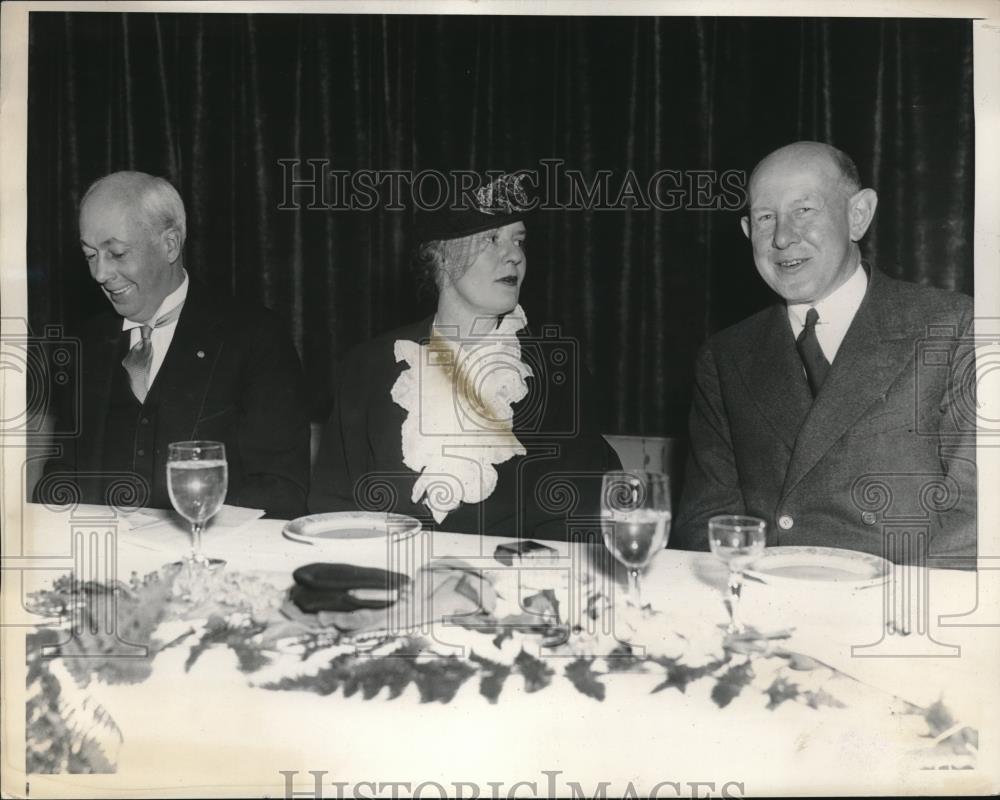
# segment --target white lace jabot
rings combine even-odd
[[[394,348],[395,359],[408,364],[391,389],[392,400],[408,412],[401,429],[403,463],[419,474],[412,491],[412,502],[423,501],[439,524],[461,503],[479,503],[495,491],[498,476],[494,466],[527,452],[512,431],[513,415],[512,404],[522,400],[529,392],[525,379],[533,375],[531,368],[523,362],[517,332],[526,326],[526,316],[519,305],[491,332],[459,343],[441,337],[434,328],[429,344],[422,345],[408,340],[396,340]]]

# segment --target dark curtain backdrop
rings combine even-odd
[[[169,177],[187,201],[189,229],[185,260],[190,272],[221,290],[260,300],[284,316],[310,377],[312,413],[322,419],[337,375],[336,363],[351,345],[429,312],[416,298],[408,266],[410,213],[395,211],[278,210],[285,186],[279,159],[328,159],[333,169],[537,169],[541,159],[560,159],[586,176],[610,169],[613,194],[631,169],[642,183],[658,170],[747,170],[770,149],[800,138],[827,140],[855,156],[865,181],[881,195],[878,216],[865,242],[866,255],[895,277],[972,293],[973,170],[972,29],[966,21],[691,18],[606,18],[32,13],[29,80],[28,249],[31,325],[76,324],[106,303],[88,274],[77,242],[76,203],[90,181],[112,170],[137,169]],[[609,433],[671,434],[684,431],[696,350],[708,334],[757,310],[772,299],[756,274],[736,210],[544,210],[531,221],[528,276],[521,299],[533,323],[556,321],[583,343],[584,360],[601,385]]]

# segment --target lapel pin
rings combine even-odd
[[[202,350],[198,350],[196,354],[199,359],[200,357],[200,359],[205,357],[205,352]]]

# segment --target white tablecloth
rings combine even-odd
[[[607,781],[607,795],[621,795],[631,783],[640,795],[667,781],[659,796],[983,791],[996,783],[996,772],[983,763],[970,773],[917,770],[903,756],[913,740],[913,715],[894,715],[895,697],[923,706],[941,698],[960,720],[979,729],[984,755],[995,745],[1000,725],[993,714],[999,648],[996,628],[941,626],[941,617],[975,609],[978,590],[974,573],[930,571],[924,591],[929,629],[886,635],[881,588],[848,595],[811,589],[781,592],[748,582],[744,595],[745,618],[763,628],[795,626],[789,646],[860,680],[858,702],[846,710],[785,703],[776,712],[765,709],[766,696],[746,692],[724,710],[716,707],[697,684],[651,695],[654,675],[613,674],[603,703],[578,693],[565,681],[532,695],[512,681],[494,706],[469,681],[451,704],[420,703],[415,690],[393,700],[264,690],[236,670],[234,654],[220,647],[207,652],[189,673],[182,647],[158,654],[152,676],[134,685],[92,683],[87,689],[123,732],[116,774],[94,776],[30,776],[31,795],[286,796],[286,780],[297,790],[315,796],[313,771],[321,771],[322,797],[389,796],[393,780],[409,783],[411,791],[428,780],[442,785],[449,795],[547,796],[552,788],[569,795],[574,781],[590,796]],[[74,516],[27,507],[19,530],[5,529],[5,543],[19,549],[25,568],[15,576],[22,597],[75,566],[106,564],[80,544],[113,539],[118,577],[148,573],[187,551],[189,538],[179,527],[129,531],[125,522],[101,518],[104,509],[79,509]],[[321,552],[281,536],[283,521],[257,520],[237,529],[208,530],[203,548],[210,555],[225,557],[228,569],[269,576],[278,585],[289,584],[292,569],[315,560],[387,566],[387,547],[382,540],[344,542],[340,550]],[[709,555],[664,551],[646,572],[644,597],[660,612],[649,623],[648,635],[678,627],[712,633],[726,618],[721,596],[725,570]],[[503,540],[433,532],[409,540],[409,549],[393,551],[388,566],[407,572],[430,558],[449,557],[495,570],[494,547]],[[567,569],[582,568],[572,545],[556,545]],[[25,608],[5,608],[5,621],[37,622]],[[430,782],[421,790],[422,797],[440,793]]]

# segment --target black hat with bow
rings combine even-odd
[[[416,235],[421,242],[462,238],[484,231],[499,228],[524,219],[534,207],[522,185],[523,175],[514,174],[502,175],[482,185],[472,193],[456,198],[449,198],[450,202],[440,209],[419,211],[416,216]]]

